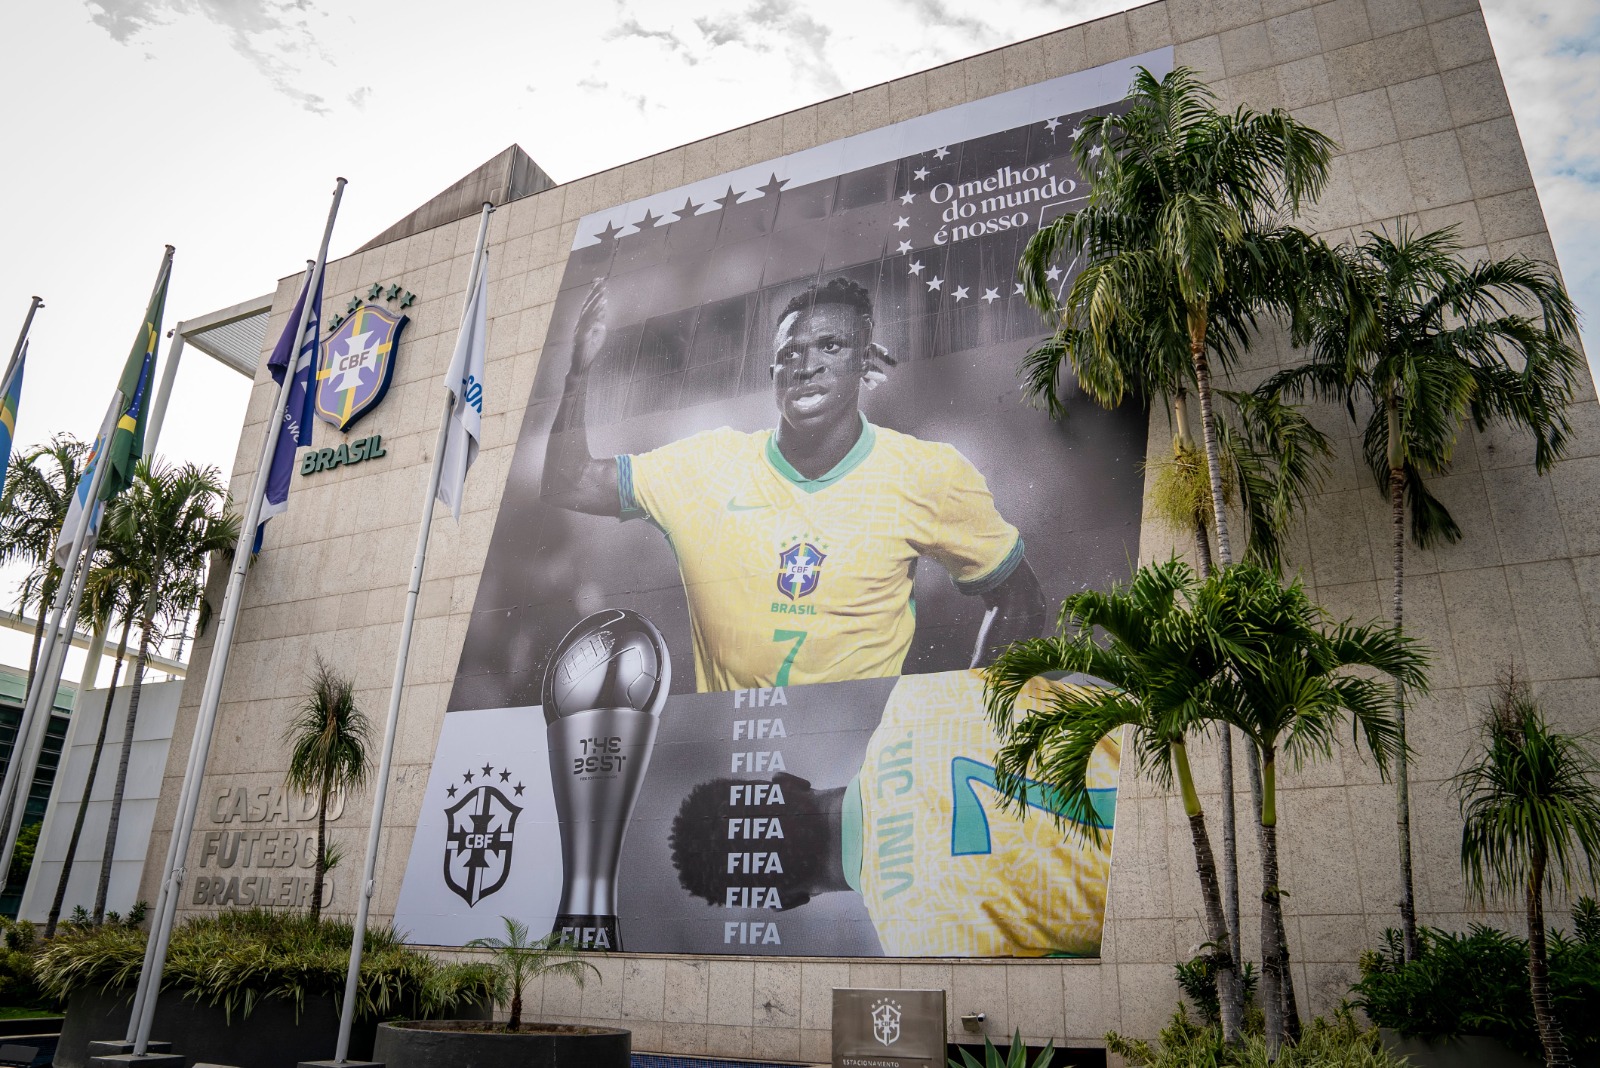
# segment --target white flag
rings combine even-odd
[[[479,259],[476,287],[469,297],[453,358],[445,375],[445,386],[453,397],[437,495],[437,499],[451,507],[454,518],[459,521],[466,473],[476,458],[480,448],[484,366],[487,325],[487,289],[488,255],[486,248]]]
[[[88,460],[81,473],[69,505],[69,509],[57,538],[54,554],[56,565],[65,568],[70,564],[72,546],[87,512],[90,517],[90,527],[86,537],[91,537],[96,534],[104,507],[102,502],[88,500],[96,466],[114,430],[118,414],[117,394],[108,410]]]

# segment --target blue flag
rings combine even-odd
[[[4,383],[0,383],[0,488],[3,488],[13,440],[28,347],[25,341],[20,356],[10,379]]]
[[[297,359],[294,335],[304,309],[307,293],[304,286],[268,362],[269,370],[275,382],[281,385],[293,361],[293,371],[282,422],[273,448],[253,550],[259,553],[267,520],[287,510],[287,502],[297,449],[310,443],[314,393],[310,387],[320,347],[322,280],[319,276],[304,334],[299,343]]]

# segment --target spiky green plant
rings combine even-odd
[[[983,1057],[981,1061],[965,1048],[958,1050],[961,1059],[947,1058],[947,1068],[1048,1068],[1054,1056],[1053,1039],[1046,1042],[1040,1053],[1030,1065],[1027,1059],[1028,1050],[1018,1028],[1014,1033],[1006,1053],[1002,1054],[993,1044],[992,1039],[986,1036],[984,1042]]]
[[[527,924],[512,917],[502,916],[506,937],[487,936],[467,942],[467,948],[487,949],[490,953],[496,978],[496,998],[508,1003],[507,1032],[520,1030],[525,986],[530,982],[545,976],[571,978],[581,989],[590,971],[599,979],[600,971],[570,941],[555,933],[537,939],[531,938]]]
[[[1482,730],[1479,748],[1454,781],[1463,819],[1460,857],[1469,892],[1481,901],[1522,896],[1528,923],[1528,981],[1546,1065],[1563,1066],[1573,1063],[1551,1004],[1548,951],[1543,912],[1544,891],[1558,887],[1569,891],[1575,874],[1594,882],[1600,862],[1600,760],[1577,738],[1551,729],[1525,683],[1509,671],[1501,676]]]
[[[331,865],[326,830],[327,808],[336,791],[358,789],[366,784],[371,773],[370,745],[371,723],[356,705],[353,682],[332,669],[318,653],[312,672],[309,692],[284,732],[284,742],[290,746],[290,759],[284,782],[289,788],[303,791],[317,799],[317,849],[310,908],[313,921],[321,917],[326,874]]]

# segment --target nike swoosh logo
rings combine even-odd
[[[737,503],[737,496],[731,497],[727,505],[727,510],[731,512],[758,510],[769,508],[769,504],[764,503],[749,505],[742,505]]]

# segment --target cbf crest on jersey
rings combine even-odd
[[[381,401],[390,384],[401,333],[408,320],[406,316],[392,314],[382,307],[366,305],[355,309],[325,342],[317,374],[315,406],[318,416],[343,432]]]
[[[780,591],[792,601],[809,595],[815,591],[820,581],[822,565],[827,557],[810,543],[800,542],[780,552],[777,585]]]
[[[480,769],[469,769],[463,776],[463,786],[452,785],[445,791],[452,799],[478,776],[483,780],[445,810],[447,829],[443,867],[446,885],[471,907],[502,888],[509,874],[516,821],[522,810],[494,782],[510,784],[510,769],[495,770],[486,764]],[[514,786],[506,786],[515,794],[522,793],[523,785],[519,782]]]

